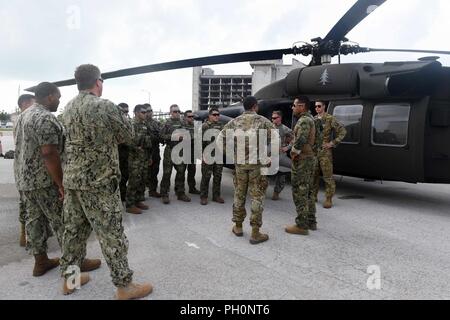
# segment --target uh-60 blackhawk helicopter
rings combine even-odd
[[[332,56],[370,52],[393,51],[449,55],[450,51],[394,49],[378,49],[363,47],[349,42],[344,36],[386,0],[359,0],[353,5],[324,38],[316,38],[301,46],[291,48],[220,55],[155,64],[120,70],[101,74],[104,79],[175,69],[219,64],[265,60],[281,59],[283,55],[291,54],[312,55],[312,60],[308,66],[291,71],[286,78],[264,87],[255,94],[260,106],[259,113],[269,118],[273,110],[282,110],[285,116],[286,125],[293,125],[291,107],[294,96],[305,95],[312,100],[325,100],[330,102],[328,112],[336,116],[346,127],[348,134],[334,153],[335,173],[345,175],[365,178],[411,182],[450,183],[450,67],[444,67],[437,61],[438,57],[429,57],[413,61],[404,61],[377,63],[330,64]],[[244,112],[242,106],[231,106],[221,110],[222,120],[226,121]],[[74,85],[75,79],[54,82],[59,86]],[[290,167],[290,159],[281,158],[281,166]],[[201,119],[206,117],[206,112],[198,112],[197,117]]]

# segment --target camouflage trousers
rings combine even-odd
[[[22,198],[22,192],[19,192],[19,222],[22,224],[26,224],[26,216],[27,218],[26,212],[24,200]]]
[[[316,214],[315,200],[313,194],[313,175],[317,160],[314,156],[309,158],[297,159],[292,162],[291,180],[293,200],[296,207],[297,214],[296,223],[300,228],[307,228],[310,223],[316,223],[316,219],[315,212]]]
[[[59,195],[57,188],[53,186],[45,188],[29,191],[21,191],[21,198],[23,202],[23,206],[26,213],[25,218],[26,235],[27,239],[26,249],[34,255],[46,253],[47,251],[47,239],[52,235],[51,230],[53,230],[56,235],[58,243],[61,247],[64,228],[62,217],[62,201],[58,199]]]
[[[161,158],[160,155],[160,149],[158,148],[152,151],[152,159],[153,163],[152,164],[148,169],[145,183],[149,190],[149,192],[152,192],[157,191],[158,181],[158,176]]]
[[[86,254],[87,241],[92,231],[94,231],[99,241],[102,252],[110,271],[113,284],[118,287],[123,287],[129,284],[132,280],[133,271],[129,268],[127,256],[128,248],[128,241],[126,237],[122,223],[122,204],[120,200],[120,194],[117,181],[109,187],[101,190],[66,190],[64,202],[64,211],[63,220],[65,227],[62,247],[63,255],[61,259],[61,274],[67,279],[70,275],[68,268],[71,266],[80,266]]]
[[[314,194],[317,199],[319,188],[320,176],[320,172],[322,172],[322,177],[324,181],[325,185],[325,193],[326,197],[333,197],[336,188],[335,183],[333,176],[333,160],[331,151],[321,151],[318,156],[318,162],[315,170],[314,181]]]
[[[200,197],[204,198],[208,198],[209,187],[209,183],[212,174],[213,176],[213,185],[212,192],[213,198],[219,197],[221,193],[221,185],[223,166],[222,164],[213,164],[207,165],[209,164],[202,163],[201,167],[202,173],[200,188],[200,193],[201,191]]]
[[[275,183],[274,192],[279,193],[284,189],[286,182],[286,174],[279,172],[278,172],[275,177]]]
[[[190,164],[188,164],[186,165],[187,169],[187,181],[189,188],[189,190],[191,190],[195,189],[196,185],[195,177],[196,173],[196,165],[195,160]]]
[[[259,167],[255,168],[247,168],[236,165],[233,180],[235,189],[234,193],[233,214],[232,222],[241,223],[245,220],[246,214],[245,203],[248,190],[251,198],[251,210],[250,225],[253,227],[262,227],[262,214],[264,207],[264,202],[266,190],[268,186],[268,181],[267,176],[261,175],[261,170]]]
[[[126,194],[126,207],[130,207],[140,202],[145,200],[145,179],[147,171],[147,160],[143,157],[139,157],[129,156],[128,167],[129,175]]]
[[[172,149],[167,147],[164,152],[163,169],[163,175],[160,186],[160,191],[161,195],[167,196],[169,194],[170,186],[170,181],[172,172],[172,168],[175,168],[176,172],[175,183],[175,192],[177,195],[185,193],[185,178],[186,164],[179,164],[177,165],[172,163],[171,157],[171,153]]]

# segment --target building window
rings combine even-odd
[[[361,128],[361,121],[363,109],[363,105],[336,105],[333,110],[333,114],[337,119],[341,123],[344,125],[347,131],[346,135],[342,142],[342,143],[353,144],[357,144],[360,142]]]
[[[376,105],[374,109],[372,121],[372,130],[371,141],[373,145],[395,146],[400,147],[406,146],[407,142],[408,123],[410,111],[410,104],[384,104],[382,105]]]

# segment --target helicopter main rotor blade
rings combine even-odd
[[[387,0],[358,0],[336,24],[329,32],[323,40],[324,42],[331,41],[339,41],[343,40],[346,35],[358,24],[378,7],[383,4]]]
[[[405,52],[420,53],[424,53],[439,54],[450,55],[450,51],[427,50],[413,49],[391,49],[373,48],[364,48],[368,50],[362,52]]]
[[[108,79],[154,72],[202,66],[252,61],[267,60],[281,59],[284,54],[294,54],[294,48],[288,48],[286,49],[282,49],[246,52],[213,56],[173,61],[124,69],[103,73],[102,74],[102,79]],[[53,82],[57,87],[67,86],[76,84],[75,79],[70,79],[66,80]],[[35,86],[24,90],[34,92]]]

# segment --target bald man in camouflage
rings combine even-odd
[[[64,186],[66,194],[64,201],[64,221],[65,227],[62,246],[61,273],[63,277],[63,294],[72,294],[75,288],[69,285],[74,271],[74,267],[79,266],[86,252],[87,241],[92,231],[96,233],[103,255],[109,268],[113,284],[117,287],[116,299],[130,299],[144,297],[151,293],[153,288],[151,284],[134,284],[133,273],[128,264],[128,242],[122,223],[122,212],[123,208],[120,197],[120,175],[118,151],[118,143],[130,143],[134,135],[132,124],[115,104],[110,101],[100,98],[103,90],[103,81],[99,68],[88,63],[77,67],[75,74],[79,94],[68,103],[64,111],[62,119],[66,132],[66,162],[64,168]],[[82,285],[89,281],[89,273],[80,273],[78,282]]]

